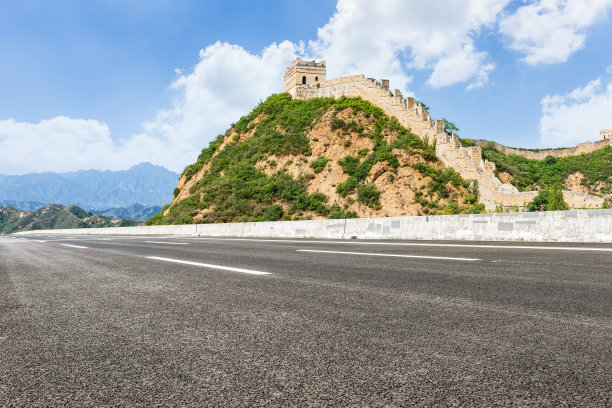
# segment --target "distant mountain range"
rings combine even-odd
[[[160,212],[162,207],[158,206],[145,206],[138,204],[134,204],[128,207],[121,207],[98,211],[94,210],[90,212],[101,215],[113,219],[145,220]]]
[[[29,230],[52,229],[95,228],[118,226],[128,226],[141,225],[141,222],[121,219],[122,220],[114,220],[98,215],[90,213],[75,205],[71,205],[67,207],[55,204],[51,204],[43,207],[31,212],[21,211],[8,206],[0,207],[0,233],[10,233]]]
[[[47,204],[42,202],[36,201],[26,201],[4,200],[0,200],[0,207],[5,206],[12,207],[12,208],[24,211],[33,211],[46,205]]]
[[[171,201],[179,175],[163,167],[154,165],[150,163],[142,163],[123,171],[115,171],[85,170],[63,173],[46,172],[21,175],[0,175],[0,205],[6,205],[25,210],[32,210],[51,203],[66,205],[74,204],[88,210],[105,210],[131,206],[138,202],[141,206],[161,206]]]

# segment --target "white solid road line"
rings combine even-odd
[[[462,258],[452,257],[430,256],[412,255],[394,254],[372,253],[352,252],[338,251],[316,250],[300,249],[296,251],[299,252],[325,253],[336,254],[357,255],[368,256],[391,257],[413,258],[432,259],[448,260],[463,261],[480,261],[480,259],[474,258]]]
[[[81,246],[68,244],[60,244],[60,245],[68,247],[83,249],[87,249],[88,247]]]
[[[567,247],[553,246],[530,246],[494,245],[472,244],[455,244],[433,243],[394,242],[366,241],[356,241],[352,240],[338,241],[316,240],[302,240],[280,239],[261,239],[239,238],[217,238],[195,237],[189,239],[195,239],[215,241],[242,241],[292,243],[306,243],[329,244],[369,245],[407,246],[440,247],[462,247],[473,248],[496,249],[524,249],[547,250],[589,251],[595,251],[612,252],[612,248]]]
[[[189,243],[168,242],[154,241],[143,241],[146,243],[160,244],[169,245],[189,245]]]
[[[197,266],[213,269],[225,270],[235,272],[245,273],[255,275],[271,275],[267,272],[245,269],[232,267],[217,265],[195,262],[168,258],[158,257],[153,256],[145,258],[151,259],[182,264]]]

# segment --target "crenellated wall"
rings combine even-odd
[[[519,192],[517,188],[509,184],[501,182],[495,175],[495,164],[482,159],[481,146],[462,147],[461,143],[456,135],[449,135],[444,132],[437,133],[436,154],[446,165],[455,169],[466,179],[476,179],[479,184],[480,200],[487,210],[495,210],[497,206],[522,208],[537,195],[538,191]],[[571,208],[599,208],[603,206],[604,198],[578,192],[563,190],[564,199]]]
[[[560,149],[538,150],[525,150],[508,147],[495,142],[483,140],[472,140],[472,142],[478,146],[485,147],[492,147],[500,151],[505,154],[512,154],[521,156],[528,159],[543,160],[548,156],[559,158],[593,152],[604,148],[608,146],[612,146],[612,139],[604,139],[594,142],[585,142],[577,145],[576,147]]]
[[[381,80],[380,85],[374,78],[367,78],[363,75],[356,75],[329,80],[316,86],[302,85],[295,86],[295,94],[291,95],[297,99],[308,99],[320,97],[359,97],[379,107],[388,115],[396,117],[400,124],[428,143],[436,142],[436,154],[445,165],[454,169],[464,178],[477,180],[479,185],[480,202],[484,204],[487,211],[494,211],[498,206],[518,208],[522,208],[537,195],[538,191],[520,192],[514,186],[500,181],[495,174],[495,164],[482,159],[481,146],[463,147],[456,135],[448,135],[445,131],[445,124],[443,120],[432,121],[422,104],[416,102],[414,98],[404,98],[397,88],[393,96],[389,90],[389,80]],[[564,191],[564,197],[570,208],[598,208],[603,206],[603,198],[571,191]]]
[[[388,81],[378,85],[375,79],[365,78],[363,74],[329,80],[319,86],[297,85],[295,99],[309,99],[319,97],[332,97],[337,98],[341,96],[354,97],[360,97],[383,109],[387,115],[396,117],[402,125],[423,139],[433,143],[436,132],[433,122],[422,105],[415,102],[414,98],[408,98],[404,99],[400,92],[396,90],[396,94],[392,97],[388,88]]]

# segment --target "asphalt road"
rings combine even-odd
[[[556,406],[612,406],[612,245],[446,242],[378,242],[302,240],[243,240],[178,237],[106,237],[32,236],[15,238],[0,236],[0,406]]]

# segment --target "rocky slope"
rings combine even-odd
[[[174,200],[147,223],[158,224],[205,222],[235,222],[291,219],[400,216],[426,214],[452,214],[464,212],[483,212],[483,207],[477,203],[477,186],[442,164],[436,157],[434,146],[428,145],[400,125],[397,119],[388,116],[379,108],[359,98],[317,98],[309,100],[294,100],[287,94],[278,94],[269,98],[204,149],[197,162],[186,168],[179,180]]]
[[[94,228],[117,226],[126,226],[141,225],[139,222],[121,219],[110,219],[99,215],[95,215],[88,212],[75,205],[71,205],[67,207],[55,204],[51,204],[31,212],[17,210],[9,206],[0,207],[0,233],[4,234],[30,230],[49,229]]]

